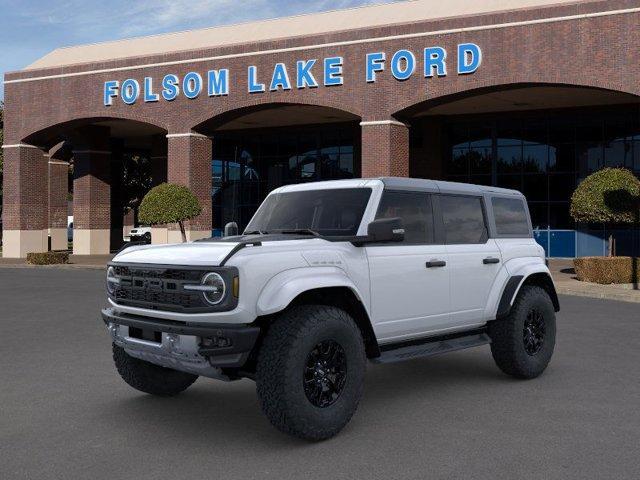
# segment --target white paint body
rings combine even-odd
[[[350,242],[336,242],[310,237],[296,240],[265,241],[259,246],[247,246],[231,257],[226,264],[238,268],[240,281],[238,306],[230,312],[187,314],[150,310],[119,305],[110,300],[112,306],[121,312],[163,319],[220,324],[250,324],[259,317],[283,311],[301,292],[328,287],[346,287],[355,293],[367,312],[378,341],[382,344],[479,327],[494,319],[507,282],[514,274],[523,276],[522,283],[530,274],[549,273],[542,248],[531,238],[489,238],[485,244],[463,245],[376,245],[356,246]],[[151,245],[129,248],[115,257],[114,262],[145,264],[211,266],[213,270],[225,259],[237,244],[232,242],[197,242],[174,245]],[[288,186],[274,192],[340,188],[370,187],[373,191],[358,231],[359,236],[367,235],[367,226],[375,217],[384,186],[382,180],[349,180]],[[446,268],[426,268],[425,263],[434,260],[446,261]],[[484,264],[482,260],[488,257],[500,259],[498,264]]]

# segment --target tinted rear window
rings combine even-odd
[[[530,234],[526,211],[524,203],[521,199],[499,198],[494,196],[492,203],[496,226],[496,233],[499,235],[507,235],[512,236],[516,235],[529,236]]]
[[[445,230],[446,240],[447,244],[472,244],[485,243],[488,237],[483,211],[481,198],[477,197],[460,196],[442,195],[441,202],[442,216]]]

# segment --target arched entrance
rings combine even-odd
[[[40,189],[22,189],[10,183],[5,206],[8,222],[4,230],[10,232],[3,249],[3,256],[22,257],[27,251],[66,250],[69,242],[73,242],[73,253],[83,255],[107,254],[120,248],[123,242],[124,217],[128,210],[135,210],[142,197],[152,185],[166,181],[167,173],[167,148],[166,131],[159,127],[138,121],[109,118],[92,118],[75,120],[51,126],[29,135],[18,144],[8,146],[6,168],[8,177],[24,178],[24,170],[28,169],[39,178]],[[73,224],[72,235],[68,235],[68,227],[71,220]]]
[[[233,111],[205,122],[195,128],[197,132],[212,137],[212,224],[214,235],[219,235],[227,222],[235,221],[243,229],[266,195],[274,189],[286,184],[360,177],[360,117],[347,112],[328,107],[292,104],[267,104]]]
[[[410,124],[410,176],[435,178],[517,189],[527,196],[536,235],[551,257],[568,257],[603,254],[605,233],[600,226],[575,225],[569,214],[570,197],[578,183],[589,174],[603,167],[626,167],[640,174],[640,98],[631,94],[599,89],[560,85],[524,85],[520,84],[485,89],[432,100],[409,108],[397,114]],[[629,250],[633,247],[634,235],[630,230],[621,234]]]

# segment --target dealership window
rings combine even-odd
[[[458,117],[446,124],[445,129],[448,140],[448,157],[445,164],[445,175],[448,180],[496,186],[522,191],[528,199],[533,228],[576,229],[569,213],[570,197],[581,179],[604,167],[623,167],[631,169],[640,175],[640,109],[636,106],[617,106],[610,108],[569,109],[556,111],[505,113],[475,117]],[[491,161],[491,170],[478,169],[477,159],[481,154],[485,160],[484,165]],[[481,145],[482,153],[478,152],[477,145]]]
[[[212,182],[213,231],[221,231],[226,223],[233,221],[238,223],[241,230],[245,227],[267,194],[274,189],[288,184],[359,177],[359,163],[357,159],[360,137],[358,124],[344,124],[310,127],[242,130],[215,134],[213,143]]]

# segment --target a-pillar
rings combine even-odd
[[[151,154],[150,158],[151,162],[151,179],[153,187],[161,184],[167,182],[167,142],[168,140],[165,135],[155,135],[152,139]],[[163,225],[152,226],[152,244],[164,244],[168,243],[168,227]]]
[[[61,143],[49,151],[48,172],[48,180],[49,226],[50,246],[51,250],[55,251],[68,249],[68,234],[67,229],[68,209],[67,205],[69,164],[66,159],[64,144]]]
[[[111,219],[111,158],[112,154],[109,142],[109,129],[100,127],[90,127],[79,132],[79,141],[74,144],[78,147],[73,151],[74,169],[74,194],[73,205],[74,217],[73,252],[77,255],[105,255],[110,253]]]
[[[188,241],[211,237],[212,224],[211,171],[212,147],[212,141],[209,137],[193,132],[187,133],[176,133],[167,135],[168,145],[168,182],[186,186],[195,194],[202,208],[202,214],[196,218],[188,222],[185,227]],[[168,243],[178,243],[182,241],[181,233],[177,225],[170,225],[168,233]]]
[[[48,154],[36,146],[24,144],[9,145],[2,146],[4,155],[3,222],[3,238],[2,257],[7,258],[24,258],[29,253],[47,252],[48,248],[47,232],[48,228]]]
[[[405,124],[395,120],[385,120],[381,121],[361,121],[362,137],[362,177],[367,178],[388,176],[401,177],[409,177],[409,127]]]

